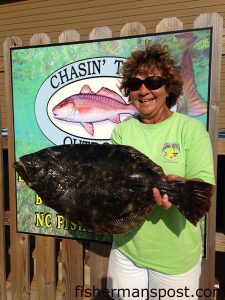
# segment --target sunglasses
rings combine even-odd
[[[166,79],[162,77],[156,76],[151,76],[149,77],[148,77],[143,80],[140,79],[135,77],[129,77],[127,80],[127,86],[131,91],[135,91],[139,90],[142,84],[144,84],[148,90],[155,90],[161,88],[166,83]]]

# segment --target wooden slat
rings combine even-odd
[[[216,233],[216,240],[215,247],[216,251],[223,252],[225,252],[225,235],[222,233]]]
[[[130,23],[127,23],[121,28],[120,33],[121,38],[122,36],[126,36],[128,34],[132,36],[133,35],[140,34],[144,34],[146,32],[146,28],[145,27],[142,23],[138,22],[134,22]]]
[[[222,46],[222,53],[224,56],[225,52],[225,29],[223,29],[223,33]]]
[[[74,30],[65,30],[60,34],[59,39],[59,43],[69,42],[73,42],[81,40],[80,39],[80,33],[78,31]]]
[[[90,32],[89,36],[89,40],[93,40],[97,38],[100,39],[107,38],[111,38],[112,36],[112,32],[110,28],[106,26],[101,27],[93,28],[94,29]]]
[[[157,24],[156,28],[156,32],[164,32],[169,31],[182,30],[183,28],[183,22],[182,22],[176,17],[171,17],[173,18],[168,18],[164,19]]]
[[[90,241],[90,286],[92,290],[92,288],[101,289],[99,290],[106,288],[106,278],[107,274],[108,258],[111,247],[111,245],[104,243],[99,243]],[[109,28],[104,26],[105,27],[94,28],[89,35],[89,36],[92,40],[102,38],[107,38],[112,37],[112,33],[110,29]],[[92,294],[91,298],[95,298],[93,294]]]
[[[1,120],[1,126],[2,128],[6,128],[7,124],[7,118],[6,107],[5,96],[5,92],[3,86],[4,88],[4,73],[2,72],[0,72],[0,106],[1,116],[0,114]],[[2,60],[2,65],[3,63],[3,58]]]
[[[35,256],[36,264],[35,262],[36,270],[36,278],[34,278],[36,285],[36,292],[38,300],[47,299],[55,299],[56,295],[56,250],[55,239],[49,237],[39,236],[35,236]],[[39,34],[35,34],[31,37],[30,42],[30,46],[37,45],[42,45],[49,44],[51,40],[49,36],[43,32]]]
[[[80,289],[79,288],[78,293],[76,288],[84,286],[84,255],[83,246],[82,242],[75,240],[69,240],[63,239],[62,242],[62,284],[63,288],[62,293],[62,300],[74,299],[81,300],[82,298],[81,294],[79,293]]]
[[[128,23],[123,26],[120,32],[120,36],[126,36],[133,35],[144,34],[146,33],[146,29],[144,25],[142,23],[138,22],[131,22],[133,23]]]
[[[34,34],[31,38],[30,41],[30,45],[39,45],[50,44],[51,39],[50,38],[46,33],[42,33],[38,34]]]
[[[91,242],[90,245],[90,285],[92,292],[93,290],[92,297],[94,299],[99,299],[99,300],[103,299],[103,296],[94,294],[96,293],[93,292],[98,289],[102,290],[106,288],[107,280],[107,278],[108,260],[111,248],[111,244],[101,243]]]
[[[218,155],[225,155],[225,139],[219,139],[218,144]]]
[[[82,298],[80,294],[76,295],[76,287],[84,285],[84,253],[83,244],[76,240],[72,240],[62,239],[62,299],[65,300],[70,299],[74,299],[81,300]],[[71,30],[65,31],[59,36],[59,42],[61,43],[74,41],[75,42],[80,40],[80,34],[75,30]]]
[[[220,15],[216,13],[210,14],[202,14],[195,20],[194,24],[194,28],[213,27],[212,55],[211,73],[210,92],[209,119],[209,133],[211,138],[214,156],[214,161],[215,175],[217,168],[217,154],[218,144],[217,146],[218,138],[217,139],[218,131],[218,119],[219,109],[220,89],[221,67],[222,48],[223,26],[223,19]],[[202,269],[201,284],[201,288],[210,288],[212,291],[214,284],[215,258],[215,242],[216,220],[216,192],[212,199],[212,203],[210,212],[208,216],[206,232],[207,239],[206,248],[206,259],[203,260]]]
[[[0,136],[0,264],[1,268],[0,277],[0,300],[2,300],[6,299],[6,267],[5,246],[5,233],[4,218],[5,214],[4,205],[4,191],[3,170],[3,160],[2,153],[3,147],[1,133]],[[0,129],[1,127],[1,108],[0,110]]]
[[[221,103],[219,113],[220,116],[224,116],[225,118],[225,102],[221,102],[220,105]]]
[[[222,52],[223,50],[224,54],[222,55],[221,74],[221,89],[220,93],[219,110],[219,120],[218,127],[219,129],[224,128],[225,128],[225,54],[225,36],[223,36]],[[219,143],[218,150],[218,154],[223,153],[225,153],[225,150],[222,150],[221,146]],[[223,35],[225,32],[223,28],[223,30]]]
[[[38,300],[46,299],[50,299],[54,300],[56,297],[56,252],[55,239],[50,237],[46,237],[36,236],[35,240],[36,274],[36,292]]]
[[[7,38],[3,44],[4,56],[5,82],[6,98],[8,117],[9,123],[8,121],[9,140],[8,138],[9,148],[9,186],[10,208],[10,245],[11,253],[10,258],[11,262],[12,294],[12,298],[20,300],[26,300],[30,299],[30,262],[29,239],[27,235],[16,233],[16,201],[15,197],[16,193],[15,182],[15,171],[12,167],[15,159],[14,154],[14,136],[13,127],[12,106],[11,83],[10,56],[9,49],[16,46],[21,46],[22,42],[20,38],[16,37],[11,38]]]

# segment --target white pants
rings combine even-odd
[[[135,265],[117,249],[113,247],[110,254],[109,260],[107,280],[107,288],[110,296],[117,300],[135,300],[156,299],[169,300],[176,299],[183,300],[187,299],[198,300],[197,293],[199,286],[199,279],[201,271],[201,258],[196,266],[187,272],[179,275],[167,275],[150,269],[140,268]]]

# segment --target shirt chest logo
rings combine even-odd
[[[163,161],[170,162],[178,162],[178,160],[180,152],[180,144],[178,143],[172,143],[169,142],[165,143],[162,149],[162,151]]]

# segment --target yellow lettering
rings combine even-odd
[[[66,218],[64,221],[64,229],[67,230],[70,228],[70,223]]]
[[[40,227],[44,226],[44,221],[43,214],[41,213],[35,213],[36,215],[36,221],[35,226]]]
[[[56,228],[59,229],[64,228],[62,229],[68,230],[85,231],[87,230],[78,225],[74,223],[69,221],[69,220],[65,218],[61,215],[57,215],[56,218]]]
[[[76,230],[77,225],[75,223],[71,222],[71,224],[69,225],[71,225],[70,229],[72,230]]]
[[[49,213],[45,215],[45,223],[46,227],[51,228],[51,222],[52,218],[51,220],[51,214]]]
[[[42,200],[40,196],[36,195],[35,200],[35,205],[41,205],[42,204]]]
[[[42,227],[47,226],[45,227],[51,228],[52,222],[52,217],[50,213],[45,214],[43,213],[36,212],[35,215],[36,215],[36,219],[35,226],[40,227]]]
[[[61,228],[64,223],[64,217],[60,215],[57,215],[56,224],[56,228],[59,229]]]
[[[18,182],[24,182],[24,181],[20,175],[18,175]]]

